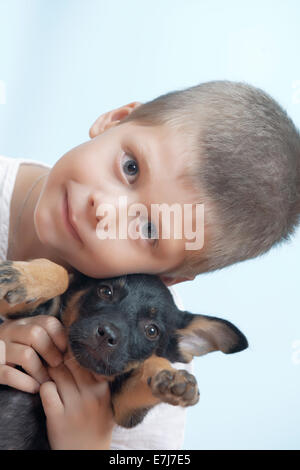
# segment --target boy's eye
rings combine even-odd
[[[136,176],[139,172],[139,169],[137,161],[132,157],[127,155],[128,154],[124,154],[124,157],[122,161],[122,166],[123,170],[127,177],[130,177],[129,182],[132,182],[132,178],[134,180]]]
[[[146,220],[146,223],[141,223],[140,225],[141,229],[140,227],[141,238],[149,240],[151,240],[151,242],[154,246],[157,243],[158,235],[156,227],[153,223]]]
[[[157,232],[156,227],[152,222],[148,222],[144,224],[143,224],[141,230],[143,239],[144,238],[148,238],[153,239],[157,238]]]

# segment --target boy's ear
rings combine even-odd
[[[166,286],[170,286],[181,282],[193,280],[195,277],[196,276],[178,277],[172,277],[165,275],[159,275],[159,276],[161,280]]]
[[[178,344],[179,350],[185,361],[190,362],[194,356],[200,356],[210,352],[219,350],[226,354],[240,352],[248,347],[248,341],[242,332],[234,325],[228,321],[219,318],[202,315],[194,315],[186,311],[184,319],[186,325],[184,328],[177,330],[179,337]]]
[[[134,109],[143,103],[137,102],[133,102],[119,108],[103,114],[98,117],[89,130],[89,134],[90,138],[94,138],[106,130],[113,126],[117,124],[123,119],[129,115]]]

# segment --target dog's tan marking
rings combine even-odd
[[[21,316],[24,312],[27,312],[32,310],[42,303],[41,301],[29,304],[27,304],[24,302],[14,306],[10,306],[5,300],[1,299],[0,302],[0,315],[4,318],[9,315],[16,313],[20,313]]]
[[[17,273],[16,279],[11,282],[1,284],[0,314],[4,317],[8,314],[15,313],[23,313],[27,311],[32,310],[42,303],[59,295],[65,292],[69,285],[69,276],[67,270],[63,267],[46,259],[36,259],[27,262],[19,261],[13,261],[10,268]],[[18,291],[20,288],[24,293],[20,301],[9,303],[3,298],[8,292]],[[37,299],[33,302],[25,303],[33,299]],[[13,271],[11,276],[14,276]]]
[[[150,408],[163,400],[154,396],[148,382],[151,377],[151,379],[161,371],[164,370],[176,371],[167,359],[154,355],[144,361],[141,365],[124,384],[119,394],[115,394],[112,398],[115,417],[116,422],[121,425],[137,410],[145,408]]]
[[[129,370],[134,370],[139,368],[141,365],[141,361],[131,361],[133,362],[129,362],[125,368],[122,373],[125,373],[131,371]]]
[[[89,290],[87,289],[80,289],[82,290],[76,292],[68,301],[68,303],[63,313],[62,320],[62,321],[64,325],[67,329],[78,319],[78,310],[77,303],[80,298]]]
[[[121,288],[124,287],[124,286],[126,282],[126,276],[121,277],[119,280],[118,278],[118,283]]]
[[[151,318],[155,318],[157,313],[157,308],[153,307],[150,307],[148,311],[149,317]]]
[[[191,321],[191,322],[186,328],[177,330],[177,333],[184,338],[187,338],[188,341],[197,341],[197,337],[201,336],[208,346],[205,352],[210,352],[218,350],[219,348],[214,338],[214,334],[213,333],[215,325],[215,322],[204,318],[198,317]],[[194,354],[186,350],[183,343],[179,342],[179,349],[184,359],[188,362],[190,362],[196,354]]]
[[[14,262],[13,264],[14,268],[17,268],[21,275],[20,282],[25,285],[28,294],[27,295],[28,298],[41,298],[45,300],[48,300],[60,295],[66,291],[69,285],[69,278],[67,270],[63,267],[46,259],[37,259],[27,262]]]
[[[199,315],[195,315],[194,318],[186,328],[178,330],[179,338],[178,347],[184,359],[189,362],[195,356],[200,356],[210,352],[219,350],[227,354],[233,352],[236,347],[244,349],[247,345],[247,342],[240,344],[241,340],[240,332],[230,323],[218,318],[212,318]]]

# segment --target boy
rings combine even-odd
[[[11,203],[7,260],[25,260],[43,257],[96,278],[139,272],[158,274],[167,285],[193,279],[198,273],[210,271],[259,255],[292,234],[299,220],[300,202],[300,139],[298,130],[279,105],[263,91],[242,83],[218,81],[206,83],[181,91],[170,93],[143,105],[135,102],[100,116],[90,129],[91,140],[66,153],[49,172],[38,166],[23,165],[18,172]],[[0,338],[6,343],[7,363],[0,367],[0,382],[31,392],[37,391],[41,383],[40,392],[47,418],[48,434],[52,448],[108,448],[111,438],[112,422],[105,385],[86,371],[80,371],[71,360],[58,367],[66,345],[62,327],[56,319],[35,318],[3,323],[0,328]],[[141,203],[148,207],[154,203],[183,204],[205,203],[204,245],[201,250],[185,250],[186,238],[114,239],[99,240],[96,233],[99,216],[97,209],[100,203],[108,203],[116,206],[121,196],[126,196],[129,204]],[[44,357],[50,365],[48,372],[53,381],[49,383],[47,374],[34,350]],[[161,219],[143,222],[160,233]],[[64,204],[68,206],[71,228],[64,223]],[[13,364],[21,364],[29,376],[13,368]],[[174,422],[167,431],[172,434],[179,422]],[[103,393],[103,400],[99,399],[98,385]]]

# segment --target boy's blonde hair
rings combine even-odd
[[[227,81],[212,81],[186,89],[168,93],[138,107],[121,123],[132,121],[139,125],[148,126],[167,125],[186,135],[187,151],[190,156],[187,160],[185,177],[199,192],[199,203],[205,203],[205,235],[204,248],[199,251],[186,251],[185,261],[173,275],[193,276],[205,271],[212,271],[234,263],[261,255],[281,241],[288,240],[294,232],[299,220],[300,208],[300,136],[298,130],[281,106],[262,90],[244,83]]]

